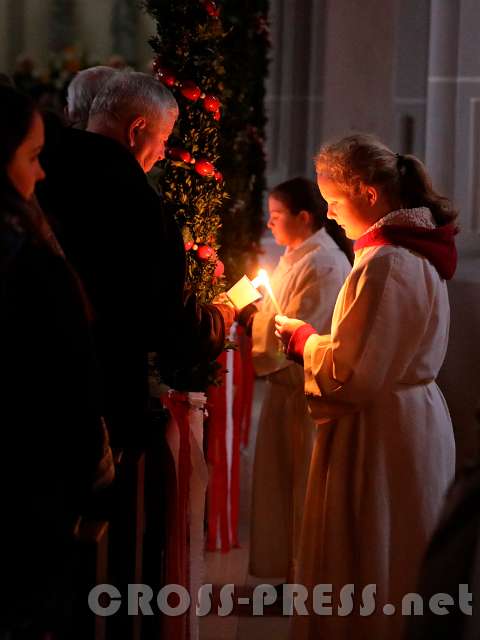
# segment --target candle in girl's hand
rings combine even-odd
[[[260,269],[256,278],[251,282],[255,287],[262,286],[266,289],[272,301],[274,307],[278,315],[283,315],[277,300],[273,292],[268,275],[267,271],[264,269]]]

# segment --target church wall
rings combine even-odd
[[[404,0],[397,4],[394,43],[394,102],[393,106],[395,123],[394,128],[393,147],[401,153],[412,153],[423,159],[425,158],[425,134],[428,61],[430,14],[430,0]]]
[[[17,56],[24,53],[29,55],[35,60],[37,71],[41,73],[46,71],[50,54],[58,38],[58,32],[65,31],[66,44],[73,45],[86,54],[87,60],[93,63],[106,62],[113,53],[124,53],[115,49],[112,36],[112,22],[114,3],[131,3],[136,22],[133,32],[133,48],[136,58],[136,69],[145,70],[151,58],[151,50],[148,44],[148,38],[155,33],[155,26],[151,17],[138,9],[138,2],[134,0],[0,0],[0,58],[0,72],[12,72]],[[70,9],[70,19],[64,19],[64,24],[55,24],[52,14],[55,3],[66,6]]]
[[[87,55],[87,59],[97,63],[106,61],[112,53],[112,38],[110,25],[111,23],[113,3],[112,0],[97,0],[93,3],[88,0],[77,0],[75,16],[75,34]]]
[[[323,133],[325,138],[341,135],[352,130],[369,131],[376,134],[390,144],[393,142],[393,84],[395,0],[372,0],[368,3],[353,3],[348,0],[329,0],[327,4],[325,74],[325,84],[324,88],[325,102]]]

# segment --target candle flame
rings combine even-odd
[[[267,271],[264,269],[259,269],[257,277],[252,280],[252,283],[255,288],[262,286],[266,289],[278,314],[282,315],[280,308],[272,289]]]

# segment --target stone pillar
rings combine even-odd
[[[6,73],[10,72],[10,67],[7,59],[8,49],[8,45],[7,43],[9,35],[9,29],[7,23],[7,4],[6,0],[0,0],[0,73]]]
[[[134,64],[136,61],[136,36],[138,16],[138,5],[137,0],[114,0],[112,11],[111,30],[113,53],[122,55],[129,64]]]
[[[480,143],[480,42],[478,36],[478,26],[480,22],[480,4],[471,0],[462,0],[459,25],[458,70],[456,97],[455,147],[454,166],[455,201],[461,212],[462,236],[470,235],[468,244],[480,258],[480,159],[479,155]],[[468,245],[462,239],[466,249]]]
[[[150,63],[154,56],[154,52],[149,43],[149,38],[156,34],[156,23],[152,16],[142,9],[139,16],[138,21],[136,58],[137,62],[137,69],[140,71],[147,71]]]
[[[394,98],[395,120],[395,140],[392,148],[397,152],[405,154],[412,153],[422,159],[425,159],[425,131],[429,45],[430,13],[430,0],[402,0],[398,5],[395,39],[395,85]]]
[[[50,15],[51,2],[56,0],[24,0],[25,4],[25,16],[26,16],[24,28],[25,38],[28,48],[28,53],[34,59],[37,72],[45,72],[48,66],[48,62],[50,43],[49,41]],[[69,34],[73,39],[73,29]]]
[[[7,0],[6,12],[8,35],[7,39],[6,54],[7,63],[9,72],[12,72],[18,55],[24,52],[25,40],[24,33],[25,11],[25,4],[24,0]]]
[[[306,155],[306,176],[311,175],[315,180],[315,171],[313,161],[315,155],[324,141],[324,128],[323,124],[325,81],[325,44],[326,22],[326,0],[313,0],[310,19],[311,43],[309,54],[309,79],[308,102],[308,114],[305,149]]]
[[[394,31],[396,14],[396,0],[371,0],[367,2],[352,2],[348,0],[327,0],[324,117],[324,135],[328,138],[348,134],[351,130],[373,132],[388,144],[392,144],[394,127],[393,90]]]
[[[277,0],[271,3],[270,17],[272,40],[272,47],[270,71],[267,87],[266,105],[268,120],[267,136],[268,140],[269,182],[271,186],[276,183],[287,178],[289,173],[291,104],[292,98],[291,78],[294,61],[294,39],[292,33],[295,22],[295,9],[292,2],[288,0]]]
[[[270,21],[273,42],[266,100],[268,120],[267,136],[268,142],[268,184],[272,185],[296,175],[314,176],[312,157],[321,140],[324,44],[325,19],[324,14],[325,0],[300,0],[294,3],[289,0],[271,1]]]
[[[51,0],[49,11],[49,20],[50,24],[49,33],[49,49],[53,52],[60,52],[66,47],[73,45],[75,42],[75,0]]]
[[[426,138],[426,163],[434,185],[451,197],[460,211],[461,232],[457,238],[460,260],[456,275],[449,285],[451,308],[451,322],[449,346],[439,381],[451,413],[457,444],[457,461],[460,468],[468,459],[478,458],[479,446],[478,431],[474,415],[480,399],[479,361],[480,351],[480,258],[478,210],[480,206],[480,165],[478,158],[480,138],[480,46],[477,33],[480,16],[480,4],[471,0],[431,0],[431,15]]]
[[[317,60],[314,44],[315,38],[312,29],[313,5],[323,3],[310,0],[292,3],[295,7],[294,17],[295,25],[293,29],[290,20],[286,25],[290,33],[290,37],[293,41],[292,62],[290,70],[289,87],[290,99],[287,114],[289,121],[287,125],[288,137],[288,177],[313,174],[313,165],[310,157],[306,157],[309,146],[309,140],[313,138],[315,132],[309,129],[309,117],[311,109],[311,70]]]
[[[457,93],[459,20],[461,0],[431,0],[431,13],[427,105],[426,142],[426,163],[434,184],[451,198],[454,194],[455,113]]]

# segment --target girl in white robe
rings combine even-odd
[[[275,308],[267,295],[256,315],[252,316],[253,361],[257,374],[267,378],[266,387],[257,437],[253,477],[250,559],[250,573],[262,577],[293,578],[293,571],[301,524],[308,469],[313,443],[314,425],[308,414],[304,390],[303,368],[285,357],[280,341],[274,335]],[[269,226],[278,244],[287,247],[271,278],[271,286],[282,310],[310,323],[322,332],[329,330],[334,306],[338,293],[351,268],[351,264],[345,252],[352,254],[351,245],[340,228],[326,219],[327,207],[315,183],[303,178],[295,178],[279,185],[269,194]]]
[[[453,433],[448,408],[435,380],[444,358],[448,342],[449,306],[445,279],[452,277],[456,265],[454,212],[448,201],[434,192],[422,165],[414,156],[398,156],[370,136],[351,136],[322,149],[316,159],[319,188],[329,205],[329,217],[336,219],[355,242],[355,264],[337,299],[330,334],[320,335],[305,323],[277,315],[276,325],[290,357],[304,363],[306,396],[311,413],[318,427],[310,469],[296,580],[311,590],[315,584],[332,584],[333,615],[314,615],[293,617],[292,637],[318,639],[399,640],[405,626],[401,614],[402,597],[415,590],[421,560],[436,523],[448,484],[453,480],[455,457]],[[375,609],[368,615],[360,615],[361,591],[368,585],[375,585]],[[339,592],[346,585],[354,585],[353,611],[349,609],[350,598],[344,593],[345,608],[338,612]]]

